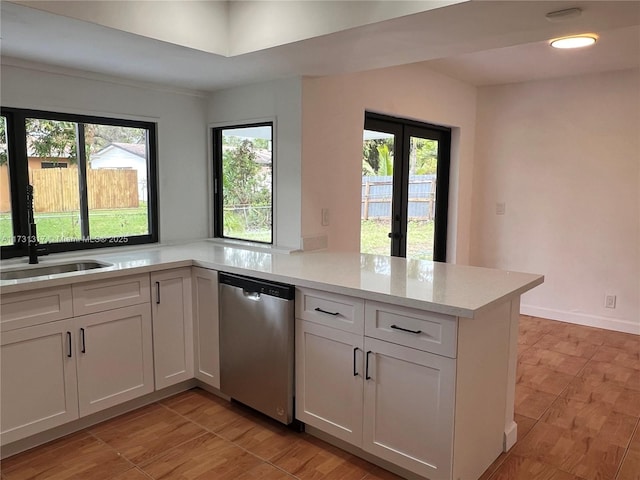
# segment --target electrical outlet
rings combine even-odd
[[[500,202],[496,203],[496,214],[499,215],[505,215],[506,211],[506,204],[503,202]]]
[[[606,308],[615,309],[616,307],[616,297],[617,296],[609,294],[605,295],[605,306]]]
[[[321,222],[322,226],[328,226],[329,224],[329,209],[327,208],[323,208],[321,214]]]

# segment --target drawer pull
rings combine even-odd
[[[390,328],[397,330],[414,334],[420,334],[423,332],[420,330],[412,330],[401,327],[395,325],[391,325]]]
[[[81,353],[86,353],[85,336],[85,330],[84,328],[80,328],[81,338]]]
[[[71,358],[72,356],[72,343],[71,332],[69,331],[66,332],[67,338],[67,346],[68,348],[67,353],[67,357]]]
[[[369,376],[369,355],[373,352],[371,351],[367,351],[366,354],[366,360],[365,375],[365,379],[368,380],[372,378],[373,377]]]
[[[357,367],[357,351],[360,349],[357,347],[355,347],[353,351],[353,374],[354,376],[358,376]]]
[[[330,312],[322,309],[316,306],[315,311],[326,314],[334,316],[338,316],[339,314],[339,312]]]

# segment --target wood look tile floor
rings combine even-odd
[[[390,480],[402,478],[306,434],[297,433],[234,403],[230,403],[199,389],[193,389],[4,460],[0,466],[1,480],[51,479],[56,480],[287,480]],[[480,480],[640,480],[640,336],[580,326],[521,315],[515,407],[519,439],[508,453],[501,454],[482,476]]]

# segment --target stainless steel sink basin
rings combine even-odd
[[[22,279],[40,276],[44,276],[72,272],[76,272],[112,266],[111,264],[94,261],[79,261],[70,263],[33,267],[29,267],[17,269],[6,270],[0,271],[0,280],[7,280]]]

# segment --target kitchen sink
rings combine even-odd
[[[111,264],[102,262],[92,261],[79,261],[70,263],[33,267],[29,267],[17,269],[6,270],[0,271],[0,280],[9,280],[22,279],[40,276],[44,276],[64,273],[84,271],[112,266]]]

